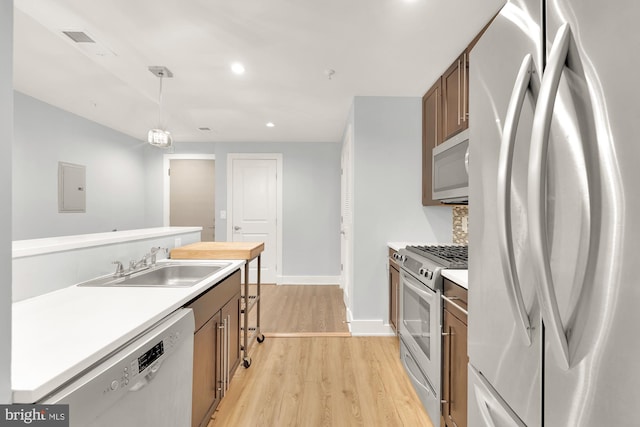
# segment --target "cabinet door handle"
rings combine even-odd
[[[230,332],[231,324],[231,315],[227,314],[227,350],[225,353],[225,361],[226,361],[225,365],[226,365],[224,370],[225,376],[227,379],[227,389],[229,389],[229,380],[230,382],[229,373],[229,357],[231,350],[231,330]]]
[[[442,106],[441,102],[438,88],[436,86],[435,93],[436,100],[435,113],[435,133],[434,138],[435,144],[433,145],[438,145],[440,141],[438,139],[438,105]]]
[[[467,56],[466,51],[463,56],[463,65],[462,63],[463,71],[462,96],[463,101],[462,104],[462,121],[465,122],[467,113],[466,110],[467,90],[466,92],[467,84]]]
[[[459,299],[457,298],[446,297],[445,295],[441,295],[441,297],[442,299],[450,304],[455,307],[466,315],[468,316],[468,311],[459,305],[460,304],[455,303],[453,299]]]
[[[214,361],[214,366],[213,373],[214,379],[218,370],[218,366],[216,362],[221,360],[223,352],[223,343],[222,334],[224,334],[224,323],[218,323],[217,328],[219,332],[216,337],[217,346],[217,355]],[[217,389],[220,398],[224,396],[224,372],[220,372],[220,377],[217,381],[218,386]],[[222,369],[219,370],[222,371]]]
[[[460,108],[461,100],[461,92],[460,94],[461,86],[461,81],[460,60],[458,60],[458,68],[457,66],[458,77],[457,81],[458,85],[457,116],[457,124],[460,125],[461,123],[461,106]]]

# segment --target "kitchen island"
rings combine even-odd
[[[173,312],[213,287],[238,270],[243,264],[244,260],[230,260],[228,265],[213,275],[191,287],[85,287],[76,285],[14,303],[12,311],[12,379],[13,399],[14,403],[33,403],[43,398],[59,387],[86,370]],[[195,261],[181,261],[188,264]]]
[[[243,364],[245,368],[250,367],[251,360],[248,356],[250,341],[255,337],[260,344],[265,339],[260,330],[260,288],[261,266],[261,254],[264,250],[264,242],[197,242],[171,250],[171,259],[207,260],[244,259],[244,291],[242,297],[243,303],[241,311],[242,315],[243,350]],[[257,259],[257,268],[256,295],[251,295],[249,287],[249,263]],[[256,309],[256,326],[249,326],[249,315],[254,305]]]

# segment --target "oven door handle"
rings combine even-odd
[[[511,181],[514,151],[519,120],[528,90],[530,89],[536,101],[540,85],[536,76],[534,79],[535,69],[531,54],[527,54],[524,58],[518,72],[507,110],[500,148],[498,167],[497,198],[497,212],[499,252],[508,300],[522,336],[527,346],[531,346],[531,330],[530,321],[524,301],[520,282],[518,276],[512,237],[511,204]]]
[[[408,274],[402,270],[401,277],[403,278],[403,282],[415,292],[426,299],[432,300],[435,294],[435,290],[430,292],[423,289],[421,289],[411,282],[419,282]]]

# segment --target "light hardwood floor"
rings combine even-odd
[[[349,336],[348,326],[346,322],[346,312],[343,300],[343,292],[338,285],[261,285],[261,331],[266,337],[281,336],[301,336],[308,335]],[[250,324],[255,324],[255,306],[250,315]],[[254,288],[250,293],[255,294]]]
[[[421,405],[401,365],[397,337],[315,337],[311,338],[267,338],[264,343],[255,345],[252,354],[252,364],[249,369],[238,368],[227,393],[214,414],[208,427],[231,426],[310,426],[417,426],[434,427]]]
[[[433,427],[404,372],[399,356],[398,340],[394,337],[349,337],[342,291],[338,286],[287,286],[263,285],[261,289],[261,330],[267,338],[262,344],[253,343],[250,353],[252,360],[250,368],[238,368],[227,393],[214,414],[208,427],[237,426],[264,426],[268,427],[295,426],[313,427],[318,426],[390,426]]]

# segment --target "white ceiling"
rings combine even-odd
[[[144,141],[148,128],[157,127],[159,79],[147,70],[150,65],[166,65],[175,77],[163,80],[163,125],[172,132],[175,141],[256,141],[331,142],[340,141],[354,96],[421,96],[499,8],[502,0],[83,0],[14,0],[14,89]],[[87,32],[98,45],[77,44],[61,33],[70,30]],[[247,71],[242,77],[231,73],[230,64],[242,61]],[[331,80],[326,75],[328,68],[336,71]],[[270,129],[264,125],[271,120],[276,126]],[[198,127],[210,127],[211,131],[199,131]]]

